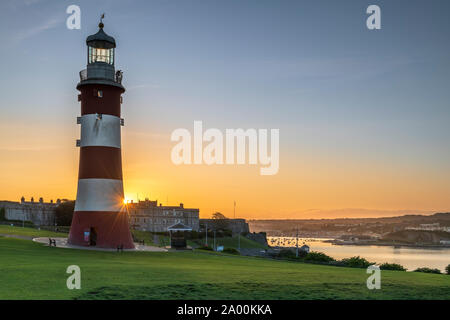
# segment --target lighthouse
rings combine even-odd
[[[69,244],[81,246],[94,246],[104,248],[135,248],[129,228],[128,217],[124,203],[121,151],[121,127],[124,123],[121,114],[122,95],[125,91],[122,82],[122,71],[115,71],[115,52],[116,44],[115,39],[104,32],[104,25],[101,19],[98,32],[87,37],[87,68],[80,72],[80,81],[76,87],[80,92],[78,99],[81,103],[81,116],[77,118],[77,122],[81,127],[81,136],[76,144],[80,149],[78,184],[76,202],[68,242]]]

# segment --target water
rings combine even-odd
[[[332,239],[299,238],[299,247],[305,243],[309,246],[311,251],[317,251],[322,252],[338,260],[355,256],[359,256],[365,258],[371,262],[375,262],[379,264],[386,262],[399,264],[411,271],[421,267],[437,268],[444,272],[446,266],[450,264],[450,248],[442,248],[430,249],[402,247],[398,248],[390,246],[369,246],[347,245],[335,245],[323,241]],[[296,242],[294,237],[268,237],[268,241],[269,245],[274,246],[279,245],[287,247],[295,247]]]

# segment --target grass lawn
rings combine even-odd
[[[44,230],[39,230],[35,228],[24,227],[24,228],[16,226],[0,225],[0,234],[4,234],[21,236],[28,237],[64,237],[68,235],[65,233],[55,232]]]
[[[170,240],[169,236],[158,235],[159,240],[159,244],[155,244],[153,240],[153,233],[146,231],[132,230],[133,235],[140,240],[145,240],[145,244],[151,245],[166,246],[170,245]],[[237,249],[239,245],[237,236],[232,237],[220,237],[216,238],[216,246],[223,246],[226,248],[235,248]],[[249,239],[243,236],[240,236],[240,247],[244,249],[265,249],[268,247]],[[201,237],[203,238],[192,240],[188,240],[187,243],[190,246],[196,248],[205,244],[205,237]],[[211,248],[214,242],[213,238],[209,236],[208,240],[208,244]]]
[[[0,299],[450,299],[450,276],[407,272],[382,271],[381,290],[368,290],[366,286],[367,275],[365,269],[356,269],[271,260],[203,252],[172,252],[168,253],[146,252],[111,252],[89,251],[48,247],[28,240],[0,237]],[[66,286],[66,268],[70,265],[78,265],[81,269],[81,290],[69,290]]]

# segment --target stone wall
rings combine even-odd
[[[258,233],[249,233],[245,236],[249,239],[259,243],[263,245],[268,245],[266,234],[265,232],[260,232]]]
[[[240,233],[249,233],[249,228],[248,224],[245,219],[200,219],[200,229],[204,231],[207,225],[208,230],[214,231],[215,230],[231,230],[233,234]]]

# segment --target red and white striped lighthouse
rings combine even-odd
[[[129,228],[128,217],[124,203],[121,152],[121,127],[124,123],[121,117],[121,95],[126,90],[122,85],[122,71],[115,71],[115,40],[103,31],[104,24],[100,22],[98,32],[86,39],[88,51],[88,60],[87,69],[80,71],[80,81],[77,85],[77,89],[81,92],[78,99],[81,103],[81,116],[76,120],[81,126],[81,139],[76,141],[80,151],[78,186],[76,202],[68,242],[73,245],[94,246],[105,248],[116,248],[121,245],[125,248],[135,248]]]

